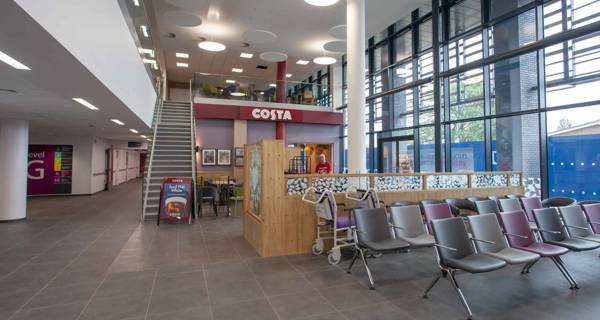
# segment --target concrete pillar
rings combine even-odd
[[[234,148],[240,148],[244,148],[244,146],[247,142],[247,120],[234,120],[234,124],[233,126],[234,130],[233,141]],[[244,175],[243,172],[243,167],[236,167],[234,162],[233,171],[234,178],[239,182],[243,182]],[[234,150],[234,160],[235,162],[235,149]]]
[[[365,91],[365,6],[365,0],[347,0],[347,53],[348,61],[347,66],[348,102],[347,106],[348,122],[348,173],[366,173],[366,150],[367,144],[366,131],[365,104],[366,100]]]
[[[29,135],[28,126],[28,122],[23,120],[16,120],[0,119],[0,203],[2,207],[0,210],[0,221],[9,221],[25,219],[26,215],[27,191],[28,158],[28,142]]]
[[[276,101],[279,103],[286,103],[286,79],[287,65],[287,61],[281,61],[277,63],[276,81],[277,79],[276,86]],[[276,139],[280,139],[285,141],[286,136],[285,123],[283,122],[276,122]]]

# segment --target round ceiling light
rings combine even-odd
[[[336,58],[323,56],[324,57],[318,57],[313,60],[313,61],[315,64],[324,65],[328,65],[336,63],[337,60],[335,59]]]
[[[330,35],[338,39],[346,39],[347,37],[347,26],[344,24],[340,25],[338,25],[331,28],[328,32]]]
[[[330,52],[338,53],[342,53],[346,52],[346,41],[338,40],[334,40],[336,41],[331,41],[326,43],[323,45],[323,49]]]
[[[245,96],[245,93],[241,92],[231,92],[230,95],[238,97]]]
[[[303,0],[307,3],[311,5],[318,6],[330,6],[335,4],[340,0]]]
[[[278,38],[277,34],[270,31],[264,30],[247,30],[242,36],[242,38],[245,42],[253,44],[265,44],[275,42]]]
[[[280,52],[264,52],[259,55],[260,59],[261,59],[268,62],[279,62],[284,61],[288,59],[288,55],[284,53]]]
[[[199,43],[198,42],[198,47],[204,50],[209,51],[215,52],[222,51],[226,49],[225,45],[221,43],[212,41],[203,41]]]

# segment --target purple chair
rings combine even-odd
[[[546,243],[537,242],[532,231],[529,226],[529,223],[525,214],[523,211],[501,212],[500,217],[502,221],[507,239],[511,247],[539,254],[543,258],[550,258],[570,284],[570,289],[579,289],[577,284],[564,264],[560,256],[570,251],[563,247],[558,246]],[[532,262],[524,267],[524,272],[528,273],[530,268],[539,260]]]
[[[520,199],[523,206],[523,208],[527,216],[527,219],[531,222],[535,222],[534,216],[533,213],[533,209],[539,209],[543,208],[543,206],[540,198],[538,197],[524,197]]]
[[[431,224],[432,221],[438,219],[445,219],[454,217],[451,210],[449,204],[445,203],[441,203],[437,204],[429,204],[423,205],[427,228],[429,233],[433,235]]]
[[[589,222],[594,233],[599,234],[600,234],[600,203],[597,203],[593,204],[586,204],[582,206]]]

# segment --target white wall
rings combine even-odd
[[[72,194],[92,194],[92,152],[93,138],[89,136],[52,136],[31,134],[29,140],[29,144],[62,145],[73,145],[73,161],[72,184]]]
[[[74,56],[117,97],[143,121],[149,126],[151,125],[153,109],[157,97],[151,80],[141,59],[136,45],[133,39],[118,2],[114,0],[57,0],[51,1],[29,0],[14,0],[18,4],[44,28]]]

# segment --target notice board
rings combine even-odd
[[[193,204],[193,183],[192,178],[182,177],[178,178],[165,178],[161,187],[160,208],[158,223],[162,220],[173,221],[184,221],[191,222],[191,208]]]
[[[29,145],[28,156],[28,174],[27,195],[45,195],[68,194],[72,192],[73,149],[73,145]]]

